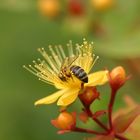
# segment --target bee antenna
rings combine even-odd
[[[72,60],[72,62],[67,66],[70,67],[74,61],[76,61],[76,59],[78,59],[79,56],[75,56],[77,57]]]

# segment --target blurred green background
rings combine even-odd
[[[37,78],[22,68],[22,64],[31,64],[34,59],[41,57],[37,51],[37,47],[46,47],[50,44],[55,45],[60,44],[65,45],[69,40],[73,40],[74,43],[82,43],[82,39],[85,38],[89,41],[95,41],[95,53],[101,57],[96,64],[94,70],[99,70],[105,68],[111,69],[118,65],[122,65],[126,68],[127,74],[132,73],[133,77],[120,91],[117,97],[117,100],[115,105],[115,109],[123,106],[123,95],[128,94],[134,98],[138,103],[140,100],[140,90],[139,86],[140,78],[140,8],[140,1],[138,0],[129,1],[123,0],[118,0],[115,7],[101,14],[100,18],[100,22],[103,26],[105,31],[102,35],[98,35],[93,31],[92,33],[90,29],[85,32],[79,33],[79,31],[75,32],[71,32],[63,26],[71,26],[72,22],[67,25],[64,21],[65,17],[61,17],[61,19],[56,20],[41,16],[41,15],[37,7],[37,0],[0,0],[0,77],[0,111],[1,109],[0,118],[0,140],[51,140],[49,139],[59,140],[84,139],[82,138],[89,135],[77,133],[73,133],[62,135],[56,135],[57,129],[50,124],[50,120],[57,117],[58,113],[58,109],[55,105],[51,105],[38,107],[34,107],[34,101],[43,97],[55,91],[54,87],[37,80]],[[102,101],[95,102],[94,108],[104,108],[109,98],[109,89],[107,85],[100,88]],[[77,110],[82,107],[78,101],[72,105],[71,110]],[[89,18],[85,18],[83,20],[94,19],[94,15]],[[81,29],[87,25],[84,24]]]

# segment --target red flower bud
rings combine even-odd
[[[57,119],[51,121],[52,124],[56,127],[63,130],[70,130],[75,127],[76,123],[76,118],[75,113],[69,113],[65,111],[63,112],[61,112],[58,117]]]
[[[79,119],[84,123],[86,123],[87,122],[89,117],[87,113],[84,111],[79,114]]]
[[[126,79],[126,74],[124,68],[121,66],[119,66],[115,68],[110,72],[110,83],[112,88],[117,89],[119,88],[125,83]]]
[[[82,102],[84,106],[88,107],[95,99],[99,99],[99,95],[100,95],[96,88],[94,87],[86,87],[82,93],[78,95],[80,96],[79,97]]]
[[[70,0],[69,2],[69,6],[68,4],[69,8],[68,6],[70,14],[74,16],[75,14],[75,16],[79,16],[83,14],[84,12],[84,7],[82,1],[78,0]]]

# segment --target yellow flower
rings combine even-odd
[[[33,60],[34,66],[29,65],[29,67],[25,66],[23,67],[25,68],[29,71],[35,75],[39,77],[39,79],[56,87],[56,88],[60,90],[56,92],[51,95],[50,95],[35,102],[35,105],[44,104],[49,104],[53,103],[57,101],[57,105],[62,106],[67,106],[75,101],[78,96],[78,94],[81,94],[80,89],[81,91],[81,85],[83,82],[74,75],[73,76],[72,72],[70,77],[65,77],[67,78],[66,80],[62,80],[59,76],[61,70],[63,65],[66,60],[72,58],[76,58],[71,63],[71,64],[66,64],[69,71],[72,64],[73,65],[79,66],[87,73],[88,79],[88,83],[84,83],[84,87],[101,85],[107,82],[108,80],[107,75],[108,71],[104,70],[105,71],[100,71],[93,73],[89,74],[90,71],[98,57],[95,58],[95,56],[93,53],[93,43],[89,43],[85,40],[84,40],[82,45],[80,45],[76,44],[74,49],[71,40],[70,42],[67,46],[68,50],[68,55],[66,55],[66,53],[62,47],[63,46],[55,46],[53,49],[51,45],[49,47],[51,55],[50,55],[46,52],[44,48],[40,48],[38,49],[39,51],[45,59],[46,60],[42,60],[38,59],[38,62],[34,61]]]

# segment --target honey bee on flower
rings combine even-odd
[[[72,65],[73,63],[78,57],[68,57],[70,58],[66,58],[64,61],[64,63],[61,68],[59,75],[58,74],[59,78],[63,81],[66,81],[70,79],[68,78],[73,78],[73,75],[83,82],[81,85],[83,85],[83,83],[86,83],[88,82],[88,78],[87,74],[81,67],[76,65]]]
[[[60,90],[56,92],[51,95],[50,95],[35,102],[35,105],[44,104],[49,104],[53,103],[57,101],[57,105],[62,106],[67,106],[75,101],[79,94],[83,94],[80,92],[81,88],[85,88],[89,86],[94,86],[101,85],[107,82],[108,81],[108,77],[107,75],[108,71],[104,70],[89,74],[90,71],[94,65],[98,57],[95,58],[95,56],[93,52],[93,43],[88,43],[84,38],[83,44],[81,45],[75,44],[77,45],[73,46],[71,40],[70,42],[67,46],[68,50],[68,54],[64,51],[63,47],[59,45],[54,47],[50,46],[49,47],[51,55],[50,55],[46,52],[44,48],[41,48],[37,50],[41,53],[45,60],[38,59],[38,62],[34,61],[33,60],[34,65],[24,66],[25,70],[26,69],[38,77],[39,77],[40,80],[52,85],[56,87],[56,88]]]

